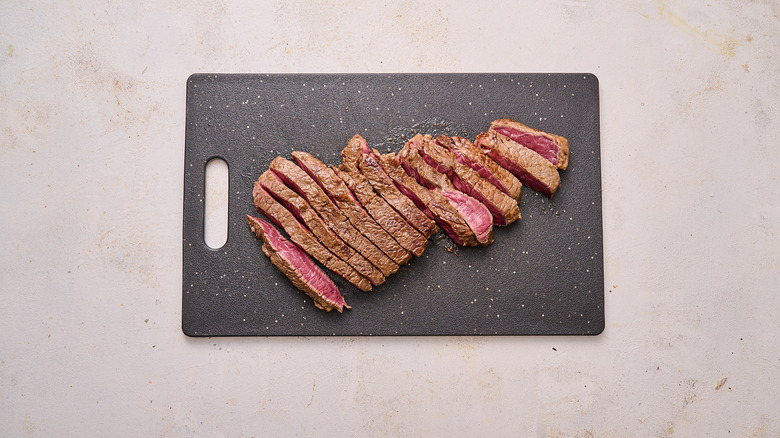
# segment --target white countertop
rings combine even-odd
[[[772,164],[780,163],[778,104],[780,97],[780,6],[772,2],[514,2],[477,7],[470,2],[399,2],[371,7],[364,2],[276,3],[172,1],[143,4],[132,2],[56,2],[42,7],[19,1],[0,8],[0,324],[0,428],[5,436],[551,436],[778,436],[780,432],[780,344],[776,339],[780,323],[780,179]],[[181,333],[181,229],[186,77],[195,72],[593,72],[600,79],[606,302],[606,330],[598,337],[188,338]]]

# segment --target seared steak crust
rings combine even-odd
[[[568,167],[569,149],[569,141],[564,137],[552,134],[529,127],[521,123],[511,119],[500,119],[492,122],[490,130],[495,131],[510,138],[514,141],[524,146],[533,150],[549,161],[558,169],[564,170]]]
[[[430,164],[426,162],[420,152],[424,137],[420,133],[411,139],[398,153],[398,159],[408,174],[416,178],[419,183],[430,189],[437,189],[456,191],[457,189],[447,175],[439,171]]]
[[[336,256],[323,246],[311,232],[287,209],[279,203],[263,188],[259,181],[254,184],[253,194],[254,204],[259,212],[263,213],[268,218],[287,233],[293,242],[327,268],[331,270],[361,290],[370,291],[372,286],[369,280],[344,261]]]
[[[399,266],[388,257],[352,225],[344,214],[337,207],[317,183],[304,171],[290,161],[278,156],[270,165],[270,169],[282,179],[286,185],[302,196],[322,218],[327,225],[341,238],[367,259],[381,271],[382,275],[387,276],[397,271]]]
[[[386,201],[408,222],[421,234],[427,239],[437,231],[435,223],[431,220],[394,186],[392,182],[382,170],[375,158],[370,156],[370,151],[364,138],[356,134],[349,142],[347,146],[341,151],[342,161],[340,169],[349,172],[360,172],[366,177],[375,193]]]
[[[467,246],[476,246],[480,243],[464,218],[458,211],[438,189],[432,190],[422,186],[412,177],[405,172],[394,154],[385,154],[380,156],[380,163],[386,172],[402,192],[415,202],[418,207],[435,220],[440,228],[457,244]]]
[[[374,192],[365,176],[357,171],[349,172],[334,168],[334,170],[369,213],[398,243],[417,257],[421,256],[428,244],[428,239],[422,235],[413,227],[381,197]]]
[[[516,200],[501,191],[486,179],[481,177],[478,173],[469,167],[456,161],[455,156],[447,149],[437,144],[431,137],[426,135],[417,147],[424,160],[438,171],[446,175],[452,182],[456,188],[482,202],[490,211],[493,216],[493,222],[497,225],[507,225],[519,219],[519,209]]]
[[[260,219],[247,215],[247,221],[250,228],[257,238],[263,241],[262,250],[274,265],[291,280],[296,287],[311,297],[314,302],[315,306],[328,312],[334,309],[341,313],[345,307],[350,308],[344,300],[337,287],[323,271],[298,247],[286,239],[270,224]]]
[[[286,186],[282,180],[272,171],[268,169],[258,180],[263,188],[283,205],[309,228],[322,244],[334,254],[349,264],[362,275],[368,278],[375,287],[385,281],[384,275],[362,255],[347,244],[337,235],[327,225],[311,206],[299,195],[293,190]]]
[[[416,229],[426,238],[434,234],[438,229],[434,222],[423,213],[420,209],[416,207],[412,201],[397,189],[390,179],[384,172],[375,158],[369,155],[363,155],[359,163],[361,171],[367,178],[375,192],[386,200],[391,205]]]
[[[386,231],[374,220],[352,194],[344,182],[337,176],[333,170],[309,153],[296,151],[292,155],[297,164],[320,186],[345,216],[349,219],[350,223],[396,263],[400,265],[406,264],[411,257],[411,253],[405,249]]]
[[[458,162],[468,166],[473,169],[481,176],[489,181],[498,188],[511,197],[519,201],[521,196],[522,184],[512,173],[502,167],[466,138],[456,136],[452,138],[442,135],[436,138],[437,144],[447,148],[452,152]]]
[[[534,151],[515,142],[509,138],[494,131],[477,135],[475,144],[494,160],[511,172],[525,185],[546,195],[551,198],[560,186],[560,176],[555,167],[550,162]]]

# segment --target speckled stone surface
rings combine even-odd
[[[241,335],[440,335],[599,334],[604,328],[604,294],[598,82],[593,74],[263,75],[197,74],[188,79],[184,198],[183,330],[194,336]],[[255,214],[251,199],[252,184],[276,156],[300,150],[315,154],[328,164],[340,164],[340,151],[356,132],[383,151],[398,151],[413,132],[460,134],[472,139],[487,129],[492,120],[508,117],[570,139],[572,165],[562,173],[562,189],[550,200],[526,187],[521,202],[522,221],[507,227],[495,227],[495,243],[487,248],[458,248],[442,234],[433,237],[427,251],[369,293],[363,293],[334,275],[352,309],[343,314],[321,312],[260,254],[258,242],[245,224],[244,214]],[[216,156],[225,159],[230,170],[228,241],[222,248],[212,250],[203,241],[204,164]]]
[[[771,1],[698,2],[678,0],[609,2],[561,1],[432,2],[209,0],[126,2],[3,2],[0,8],[0,390],[0,435],[14,437],[343,436],[700,437],[776,437],[780,433],[778,377],[780,370],[780,260],[780,147],[780,62],[779,6]],[[605,316],[605,331],[597,336],[315,336],[189,337],[182,333],[182,247],[187,78],[194,72],[313,73],[591,72],[599,78]],[[362,126],[371,143],[381,143],[380,131],[401,135],[421,121],[408,115],[382,127]],[[443,120],[455,127],[479,128],[493,117],[487,107],[470,118]],[[500,234],[496,246],[508,243],[534,215]],[[256,161],[238,184],[242,192],[262,164]],[[398,274],[414,276],[425,268],[422,258]],[[336,144],[343,138],[333,119]],[[461,260],[448,252],[440,260]],[[389,110],[376,104],[368,113]],[[264,263],[258,249],[253,263]]]

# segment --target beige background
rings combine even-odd
[[[780,180],[774,167],[779,161],[780,6],[775,2],[589,2],[585,1],[507,2],[226,2],[169,0],[158,2],[4,2],[0,7],[0,428],[5,436],[550,436],[779,436],[780,347],[775,337],[780,327]],[[185,80],[192,72],[592,72],[600,78],[606,283],[606,331],[599,337],[189,339],[180,332],[181,244]]]

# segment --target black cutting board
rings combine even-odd
[[[191,336],[277,335],[456,335],[599,334],[604,328],[604,293],[598,79],[590,74],[197,74],[187,80],[183,237],[183,332]],[[317,310],[308,297],[296,290],[260,251],[261,244],[248,229],[244,214],[255,214],[251,194],[253,183],[278,154],[289,158],[291,150],[308,151],[330,165],[340,163],[339,152],[353,135],[360,134],[381,151],[399,150],[412,133],[462,135],[472,139],[497,118],[512,118],[533,127],[569,138],[571,149],[569,169],[561,172],[562,186],[552,200],[524,187],[520,209],[523,219],[507,227],[495,227],[495,243],[485,248],[459,248],[441,234],[434,236],[422,257],[414,259],[372,292],[362,293],[339,278],[334,278],[352,309],[341,313]],[[206,163],[213,157],[222,157],[229,165],[229,201],[228,240],[222,248],[210,249],[203,240],[204,176]]]

